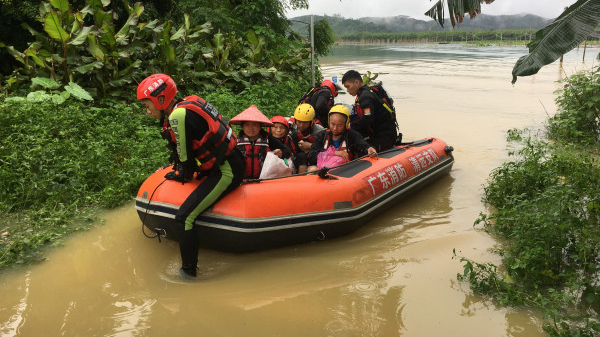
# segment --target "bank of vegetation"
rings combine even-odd
[[[484,200],[493,210],[489,213],[482,213],[475,224],[500,239],[501,244],[495,250],[502,258],[502,265],[476,262],[455,252],[464,264],[464,272],[458,277],[469,282],[476,293],[491,295],[499,304],[528,306],[544,313],[544,330],[552,336],[600,336],[600,76],[599,68],[589,71],[584,71],[564,80],[564,84],[556,99],[559,112],[548,120],[546,132],[534,132],[526,130],[510,130],[508,139],[515,144],[510,154],[512,159],[493,171],[484,190]]]
[[[535,36],[536,29],[521,29],[519,30],[482,30],[460,31],[459,30],[447,31],[412,32],[402,33],[384,33],[362,32],[336,35],[336,42],[341,43],[441,43],[464,43],[492,42],[500,44],[515,44],[524,45],[530,42]]]
[[[335,35],[335,42],[340,44],[351,43],[382,44],[380,43],[397,44],[418,44],[420,43],[433,44],[466,43],[484,46],[494,45],[498,46],[517,45],[527,45],[534,39],[537,30],[533,29],[520,29],[518,30],[501,30],[441,31],[418,32],[396,33],[385,33],[363,32],[341,34]],[[585,42],[589,45],[598,45],[600,42],[597,38],[592,37]]]
[[[0,46],[0,110],[0,131],[3,136],[0,149],[0,267],[39,261],[41,248],[58,243],[67,235],[98,223],[96,215],[99,210],[115,207],[131,200],[144,179],[157,168],[168,163],[168,151],[158,133],[158,122],[144,115],[142,105],[135,100],[136,84],[151,73],[169,73],[177,82],[180,95],[198,94],[208,100],[229,119],[253,103],[268,115],[292,113],[298,99],[310,84],[310,50],[301,36],[288,30],[289,22],[284,15],[284,5],[301,6],[305,1],[260,0],[249,2],[178,1],[118,2],[90,0],[52,0],[43,2],[6,0],[1,2],[2,12],[21,18],[22,30],[14,28],[14,37],[4,34]]]

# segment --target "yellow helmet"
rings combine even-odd
[[[346,128],[350,128],[350,111],[348,107],[346,105],[342,104],[336,104],[330,108],[328,115],[330,119],[331,114],[336,113],[342,114],[346,116]]]
[[[296,109],[294,113],[294,119],[298,121],[312,122],[314,118],[315,114],[315,111],[311,104],[304,103],[299,105]]]

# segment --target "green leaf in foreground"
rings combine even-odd
[[[555,61],[562,55],[575,47],[591,34],[600,22],[600,0],[580,0],[572,5],[551,24],[540,30],[536,34],[536,38],[528,45],[529,49],[529,54],[521,57],[516,63],[512,72],[513,77],[512,81],[513,85],[517,81],[517,76],[529,76],[537,73],[540,68]]]
[[[71,36],[62,28],[61,24],[61,20],[55,10],[51,10],[44,20],[44,31],[46,31],[50,37],[54,39],[62,42],[66,42]]]
[[[92,101],[93,99],[91,95],[84,89],[76,83],[72,82],[68,82],[70,83],[66,87],[65,85],[65,90],[75,97],[84,100],[88,100]]]
[[[33,79],[32,77],[32,82],[41,86],[47,89],[54,89],[59,88],[60,84],[54,80],[49,78],[35,77]]]

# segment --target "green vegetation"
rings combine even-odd
[[[117,206],[130,199],[151,168],[155,168],[164,163],[164,155],[160,150],[162,145],[154,129],[150,128],[150,120],[141,114],[141,108],[113,102],[102,108],[94,107],[72,100],[57,105],[51,101],[41,102],[24,101],[4,102],[0,107],[4,111],[11,111],[0,116],[0,129],[5,136],[0,149],[0,214],[4,214],[0,222],[0,233],[7,233],[0,240],[0,268],[11,264],[29,262],[40,257],[38,249],[46,243],[55,243],[65,235],[88,226],[99,208],[107,208]]]
[[[123,103],[113,100],[104,100],[97,102],[97,108],[70,98],[57,105],[50,95],[35,95],[36,99],[12,99],[0,104],[0,109],[11,112],[0,115],[0,130],[4,136],[0,149],[0,214],[4,214],[0,222],[0,234],[7,233],[0,238],[0,267],[31,262],[41,259],[40,248],[49,243],[56,244],[67,234],[86,228],[91,225],[98,210],[118,206],[130,200],[146,177],[157,168],[168,163],[168,151],[160,137],[157,122],[143,114],[144,109],[140,103]],[[305,89],[291,82],[278,87],[260,86],[245,90],[238,94],[223,88],[202,96],[219,108],[229,119],[252,104],[256,104],[266,115],[284,114],[288,115],[293,112],[297,98]],[[135,96],[135,91],[126,94]]]
[[[511,130],[509,140],[519,145],[519,149],[510,153],[514,158],[492,172],[489,183],[484,189],[484,201],[494,209],[490,214],[481,214],[475,224],[484,226],[485,230],[501,239],[502,245],[497,251],[502,258],[502,266],[486,263],[478,263],[465,257],[460,257],[465,264],[460,279],[469,281],[474,292],[491,295],[499,303],[505,305],[525,305],[541,310],[545,316],[544,330],[552,336],[598,336],[600,329],[600,198],[599,124],[600,92],[598,88],[599,68],[592,71],[579,73],[565,80],[557,100],[559,112],[548,121],[548,140],[523,131]]]
[[[423,32],[401,33],[382,33],[362,32],[336,35],[336,42],[375,42],[398,43],[455,43],[464,42],[473,43],[494,41],[498,41],[503,44],[527,44],[535,35],[536,30],[530,29],[524,29],[522,30],[485,30],[463,31],[437,31]]]
[[[6,112],[0,116],[0,131],[4,136],[0,149],[0,268],[40,260],[42,247],[59,243],[64,236],[95,224],[97,211],[120,205],[132,199],[144,179],[157,168],[168,163],[168,151],[160,137],[157,122],[143,115],[143,106],[135,100],[136,84],[151,73],[169,73],[177,83],[180,97],[196,93],[210,102],[229,119],[253,103],[269,116],[277,114],[290,115],[294,110],[297,100],[310,84],[310,48],[297,34],[288,31],[289,24],[283,13],[285,6],[306,6],[305,0],[269,0],[217,2],[205,0],[186,0],[150,1],[142,3],[89,0],[50,0],[46,2],[0,0],[0,7],[21,20],[0,21],[3,28],[9,21],[16,34],[0,34],[6,40],[0,41],[0,109]],[[332,42],[324,38],[319,45],[324,56]],[[326,24],[318,29],[330,33]]]
[[[4,79],[6,91],[13,92],[25,89],[33,78],[48,78],[64,86],[72,82],[76,83],[96,98],[111,97],[120,98],[123,91],[131,91],[140,80],[153,73],[163,72],[171,75],[183,91],[207,91],[223,87],[239,92],[253,85],[268,82],[301,81],[308,87],[309,50],[300,39],[291,34],[289,38],[279,35],[277,31],[259,25],[260,21],[241,32],[237,30],[226,32],[215,30],[210,22],[195,24],[189,15],[183,14],[178,25],[169,20],[162,23],[158,20],[143,22],[144,4],[136,3],[132,6],[123,2],[127,19],[122,22],[116,19],[114,11],[107,11],[110,1],[86,0],[83,9],[75,10],[67,0],[53,0],[41,4],[38,20],[43,23],[41,32],[26,23],[22,24],[35,38],[23,52],[6,44],[1,44],[19,63],[19,67]],[[233,25],[239,30],[241,25]]]

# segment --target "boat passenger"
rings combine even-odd
[[[354,70],[349,70],[342,76],[342,82],[347,91],[350,95],[355,96],[354,112],[356,113],[356,118],[351,121],[351,128],[360,132],[364,139],[375,148],[379,152],[394,147],[397,137],[396,123],[391,113],[385,109],[377,95],[371,91],[369,87],[364,84],[360,73]]]
[[[273,124],[274,125],[268,129],[271,135],[281,142],[287,147],[290,152],[292,157],[295,157],[298,151],[298,146],[293,140],[291,136],[289,122],[285,117],[281,116],[275,116],[270,119]]]
[[[256,179],[260,177],[261,170],[268,151],[271,151],[280,158],[286,158],[290,157],[290,152],[281,142],[260,127],[265,126],[270,127],[274,125],[256,106],[252,105],[251,106],[230,120],[230,124],[242,125],[242,130],[239,135],[238,139],[237,148],[243,153],[245,166],[244,173],[244,179]]]
[[[294,113],[294,124],[292,128],[292,138],[298,145],[299,151],[296,157],[295,165],[298,169],[298,173],[306,172],[308,166],[307,155],[314,141],[314,136],[325,129],[322,126],[314,123],[315,111],[313,107],[310,104],[304,103],[297,107]]]
[[[320,152],[325,151],[332,145],[335,150],[334,155],[342,157],[346,162],[365,155],[374,155],[377,153],[374,147],[368,144],[358,132],[349,128],[350,124],[350,109],[346,106],[342,104],[336,104],[329,110],[329,129],[324,130],[317,134],[308,154],[309,171],[317,170],[317,159]]]
[[[237,140],[227,120],[223,118],[214,106],[198,96],[194,95],[176,100],[177,88],[172,78],[165,74],[154,74],[143,80],[137,88],[137,99],[141,100],[146,109],[146,114],[160,120],[162,130],[161,135],[168,140],[168,146],[173,152],[171,157],[175,162],[173,170],[165,175],[166,180],[174,180],[183,184],[193,179],[194,175],[207,177],[185,200],[175,215],[182,265],[180,273],[183,278],[195,277],[197,273],[199,242],[194,222],[197,216],[221,197],[240,185],[243,175],[243,167],[242,156],[236,148]]]
[[[335,103],[334,98],[338,96],[338,91],[343,88],[336,83],[334,83],[330,80],[324,80],[319,87],[312,88],[300,99],[299,104],[306,103],[310,104],[315,109],[315,123],[322,125],[324,128],[328,128],[328,114],[329,110]]]

